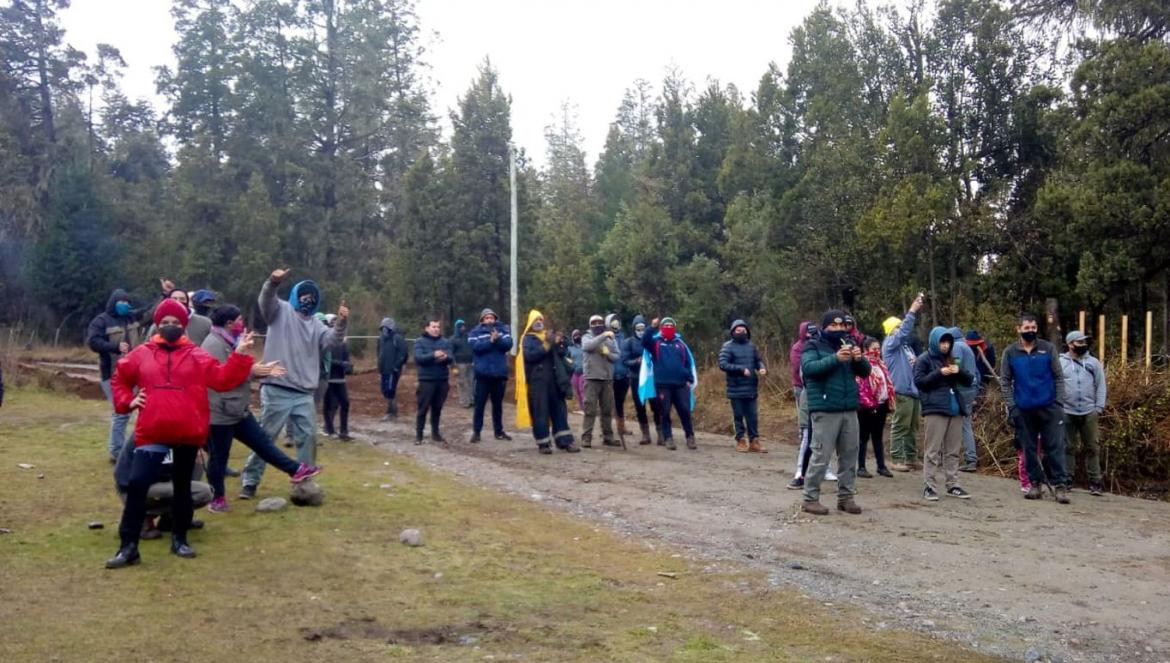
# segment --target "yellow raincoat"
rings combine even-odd
[[[523,340],[530,333],[533,323],[538,319],[543,319],[543,315],[537,310],[533,309],[528,313],[526,325],[517,342],[521,345],[515,359],[515,374],[516,384],[515,388],[516,406],[516,429],[529,428],[533,425],[527,397],[528,393],[523,346]]]

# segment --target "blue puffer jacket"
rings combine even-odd
[[[759,369],[766,368],[755,345],[750,340],[750,327],[742,320],[735,320],[730,327],[733,332],[736,327],[743,326],[748,332],[747,337],[741,341],[733,338],[724,343],[718,356],[718,366],[726,375],[726,394],[729,399],[755,399],[758,395]],[[751,372],[749,376],[742,375],[745,368]]]
[[[509,327],[505,324],[498,321],[492,325],[479,324],[468,334],[468,341],[474,354],[474,370],[476,376],[493,377],[508,377],[508,353],[514,344]],[[490,340],[493,330],[500,334],[494,343]]]
[[[446,338],[429,336],[425,332],[414,342],[413,357],[418,370],[418,378],[419,382],[432,381],[445,381],[449,379],[449,365],[454,361],[450,344]],[[434,352],[440,350],[446,352],[446,358],[441,361],[434,358]]]

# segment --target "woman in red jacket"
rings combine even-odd
[[[115,556],[106,562],[106,568],[119,568],[139,563],[138,541],[146,510],[147,492],[169,452],[173,457],[172,553],[185,558],[195,557],[196,552],[187,544],[186,533],[193,514],[190,484],[198,450],[207,442],[209,428],[209,406],[207,390],[228,391],[242,384],[249,376],[253,360],[245,352],[252,346],[252,334],[246,335],[224,365],[189,341],[184,334],[189,318],[188,310],[175,300],[164,300],[153,315],[159,333],[118,361],[112,383],[115,411],[124,415],[139,409],[130,481],[119,530],[121,547]]]

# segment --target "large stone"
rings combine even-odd
[[[290,499],[292,503],[298,506],[321,506],[325,498],[325,492],[323,488],[314,481],[310,479],[294,485],[290,493]]]
[[[404,530],[400,533],[399,538],[400,542],[408,546],[415,547],[423,545],[423,540],[420,530],[411,528]]]
[[[281,510],[287,506],[288,502],[286,499],[279,497],[270,497],[262,500],[257,504],[256,509],[257,512],[273,512]]]

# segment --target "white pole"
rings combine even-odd
[[[514,340],[511,352],[515,356],[518,351],[520,341],[519,337],[520,331],[519,324],[518,279],[517,271],[518,255],[517,245],[518,241],[518,213],[516,179],[516,160],[514,144],[509,143],[509,166],[511,210],[510,249],[510,295],[511,327]]]

